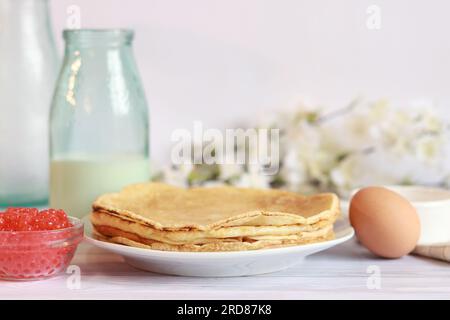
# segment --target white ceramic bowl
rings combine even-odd
[[[450,243],[450,190],[435,188],[420,186],[383,186],[399,194],[411,202],[412,205],[416,208],[421,224],[421,234],[417,245],[433,245]],[[348,212],[348,202],[343,201],[342,212]],[[353,196],[357,191],[356,189],[352,194]]]

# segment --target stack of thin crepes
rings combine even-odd
[[[340,213],[338,196],[328,193],[306,196],[287,191],[228,187],[194,188],[181,188],[159,183],[144,183],[128,186],[118,193],[105,194],[94,201],[91,219],[96,237],[101,240],[137,247],[169,251],[239,251],[305,244],[334,239],[333,224]]]

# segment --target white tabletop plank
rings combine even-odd
[[[81,289],[70,289],[67,284],[70,275],[64,274],[52,279],[32,282],[16,282],[0,281],[0,299],[32,299],[37,298],[48,299],[318,299],[345,299],[349,298],[364,299],[389,299],[393,298],[408,299],[424,298],[422,299],[450,298],[450,264],[438,261],[415,256],[409,256],[394,260],[379,259],[371,255],[353,240],[342,245],[309,257],[303,263],[281,272],[256,276],[232,278],[200,278],[159,275],[138,270],[124,263],[121,257],[84,243],[80,246],[72,264],[81,267]],[[370,267],[380,271],[380,288],[367,288]]]

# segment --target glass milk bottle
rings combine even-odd
[[[50,207],[64,209],[69,215],[83,217],[91,212],[91,204],[100,194],[118,191],[126,185],[149,180],[148,109],[132,52],[133,32],[128,30],[81,30],[64,30],[65,48],[65,56],[52,103],[50,121]]]
[[[51,100],[59,65],[49,15],[48,0],[0,0],[0,146],[2,154],[0,158],[0,206],[21,206],[46,204],[48,200],[48,119]]]

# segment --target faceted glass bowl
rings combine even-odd
[[[74,255],[78,245],[83,239],[84,231],[84,227],[83,223],[79,218],[68,217],[73,226],[68,228],[55,230],[37,231],[0,231],[0,279],[9,280],[37,280],[51,277],[65,270],[71,261]]]

